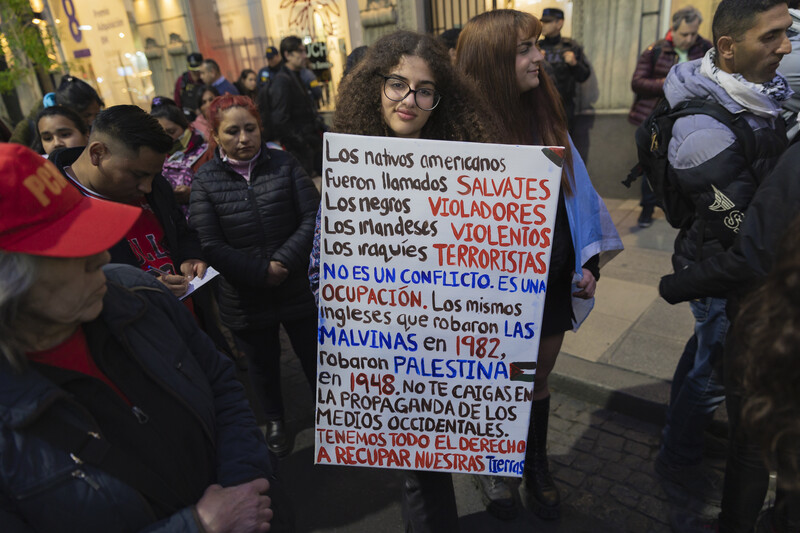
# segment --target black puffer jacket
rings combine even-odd
[[[800,181],[797,177],[800,166],[800,143],[794,143],[784,154],[771,174],[758,189],[750,205],[738,236],[733,246],[728,250],[662,278],[659,288],[661,296],[671,304],[706,296],[737,298],[747,292],[757,280],[761,279],[771,270],[780,239],[793,219],[800,213]]]
[[[269,92],[273,133],[288,149],[292,150],[299,146],[314,145],[319,143],[320,130],[317,111],[307,89],[297,73],[283,65],[275,77],[270,83]]]
[[[235,330],[258,328],[268,323],[314,315],[316,307],[308,285],[307,274],[316,214],[320,199],[317,189],[295,158],[286,152],[265,148],[253,164],[249,183],[216,153],[214,159],[203,166],[193,180],[190,207],[190,225],[198,231],[205,259],[225,277],[220,284],[219,302],[221,318],[226,325]],[[278,287],[267,287],[268,265],[272,260],[282,262],[290,272],[288,278]]]

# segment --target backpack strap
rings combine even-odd
[[[681,117],[698,114],[708,115],[729,128],[742,146],[748,167],[754,162],[756,147],[755,136],[752,129],[742,114],[734,114],[723,106],[714,101],[702,99],[692,99],[678,104],[670,111],[670,116],[676,120]]]
[[[70,454],[73,461],[78,465],[86,463],[96,467],[132,487],[152,501],[156,502],[173,513],[195,502],[184,502],[174,493],[163,479],[138,459],[116,448],[98,433],[84,430],[79,428],[53,413],[45,413],[33,424],[20,430],[25,433],[41,439],[55,447]]]

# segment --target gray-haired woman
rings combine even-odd
[[[120,240],[141,214],[138,208],[86,197],[66,181],[52,164],[22,145],[0,145],[0,307],[0,521],[3,531],[25,532],[76,531],[267,531],[291,520],[269,508],[276,489],[268,451],[229,361],[220,356],[186,309],[153,278],[134,268],[118,265],[104,269],[110,258],[107,249]]]

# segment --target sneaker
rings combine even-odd
[[[674,533],[719,533],[718,519],[699,517],[683,509],[679,509],[670,513],[670,524],[671,528]]]
[[[654,206],[644,206],[640,215],[638,218],[638,226],[641,228],[646,228],[652,226],[653,220]]]
[[[720,475],[701,464],[684,466],[668,463],[659,453],[654,466],[655,472],[664,479],[678,486],[687,493],[708,504],[717,507],[721,506],[721,499],[723,480]]]
[[[496,476],[474,475],[473,477],[477,486],[481,491],[482,496],[488,512],[495,517],[501,520],[508,521],[513,520],[518,515],[518,507],[513,495],[508,485],[502,477]]]

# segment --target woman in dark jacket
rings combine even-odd
[[[318,191],[296,159],[286,152],[267,148],[262,140],[258,111],[250,99],[243,96],[224,95],[215,99],[209,108],[214,138],[218,145],[214,159],[202,167],[194,179],[191,194],[190,223],[198,232],[205,257],[225,278],[221,281],[219,299],[221,319],[234,333],[238,346],[247,354],[254,389],[267,418],[267,438],[270,449],[279,456],[289,453],[290,449],[284,426],[281,395],[279,326],[283,323],[313,391],[316,380],[316,306],[306,278],[317,210],[320,199]]]
[[[564,146],[566,153],[554,224],[546,294],[538,348],[537,365],[520,496],[523,504],[545,521],[560,517],[560,494],[550,474],[546,448],[550,403],[548,377],[554,366],[566,331],[576,329],[591,307],[580,301],[593,299],[599,272],[599,252],[616,252],[622,245],[602,201],[594,190],[583,163],[568,134],[566,116],[553,82],[541,68],[544,58],[536,43],[542,31],[542,23],[530,14],[513,10],[496,10],[476,16],[461,30],[457,50],[457,66],[476,83],[483,93],[492,95],[494,107],[498,111],[503,143],[514,144]],[[501,518],[512,516],[516,501],[507,487],[500,491],[500,483],[483,484],[484,495],[490,502],[488,510]],[[596,227],[594,231],[586,232],[586,226]],[[585,209],[590,205],[599,206],[596,210]],[[493,62],[484,61],[486,57],[494,58]]]

